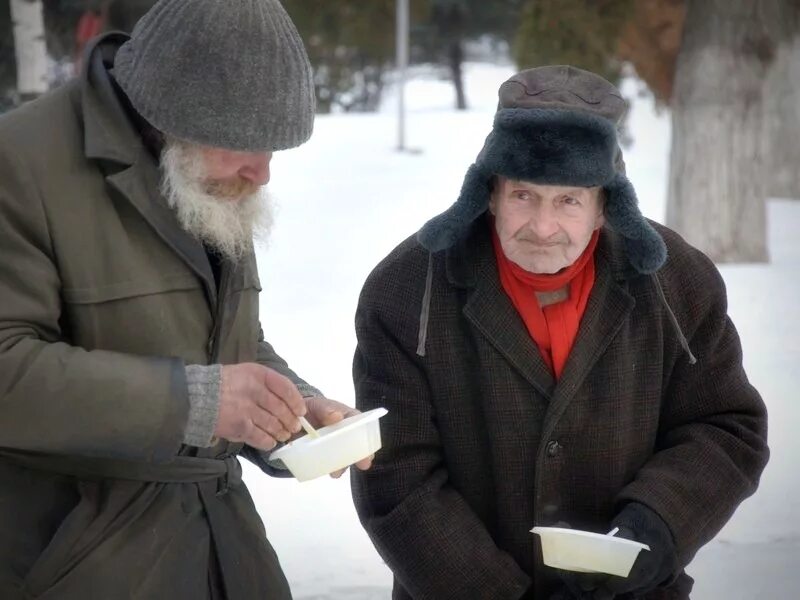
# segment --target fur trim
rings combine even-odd
[[[444,212],[428,221],[418,233],[417,238],[422,245],[431,252],[436,252],[451,247],[466,231],[472,222],[487,210],[491,195],[491,186],[492,174],[485,171],[476,163],[469,167],[457,202]]]
[[[607,197],[605,208],[605,217],[608,224],[624,238],[627,257],[631,264],[638,272],[648,274],[657,271],[666,262],[667,256],[666,246],[662,238],[643,216],[638,207],[638,199],[631,183],[623,174],[617,174],[610,184],[605,186]]]
[[[548,185],[569,185],[583,187],[603,186],[607,193],[605,212],[607,223],[623,236],[630,264],[640,273],[654,273],[665,263],[667,254],[666,247],[661,237],[641,214],[633,186],[624,174],[615,171],[614,162],[619,156],[615,127],[610,121],[587,113],[549,109],[521,109],[511,108],[498,111],[493,129],[476,161],[468,170],[458,199],[449,209],[427,222],[418,233],[418,240],[428,251],[435,252],[451,247],[488,208],[491,195],[491,183],[493,175]]]
[[[608,120],[592,115],[579,112],[553,109],[532,109],[510,108],[501,110],[496,113],[493,132],[489,136],[478,160],[486,171],[509,178],[548,185],[569,185],[583,187],[601,186],[612,179],[615,173],[614,160],[617,153],[617,140],[614,125]]]

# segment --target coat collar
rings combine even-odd
[[[87,48],[81,83],[81,106],[84,128],[84,149],[86,157],[99,162],[109,185],[130,202],[159,235],[188,265],[202,281],[212,308],[217,305],[217,288],[211,267],[203,245],[185,231],[180,225],[174,213],[167,205],[159,191],[160,173],[156,160],[150,153],[125,110],[109,72],[118,48],[130,38],[122,33],[111,33],[100,37]]]
[[[500,284],[490,236],[490,224],[488,219],[478,219],[468,235],[446,252],[446,266],[448,281],[454,286],[471,290],[464,308],[464,315],[473,325],[504,357],[517,370],[542,394],[551,401],[548,411],[548,423],[551,428],[560,416],[627,317],[634,304],[634,300],[627,291],[627,279],[638,274],[632,270],[625,256],[621,238],[609,229],[602,230],[596,253],[596,280],[573,348],[561,379],[556,383],[513,305]]]
[[[519,315],[503,289],[500,282],[491,243],[489,221],[481,218],[470,235],[448,254],[448,278],[455,286],[473,289],[463,308],[464,315],[481,334],[545,397],[551,398],[555,385],[555,380],[544,362],[536,345],[528,333]]]
[[[119,47],[129,39],[127,35],[120,33],[111,33],[98,38],[87,47],[81,79],[81,103],[84,125],[84,145],[87,158],[99,160],[106,160],[129,166],[137,162],[139,150],[143,147],[143,142],[133,126],[116,94],[109,72],[113,66],[114,58]]]

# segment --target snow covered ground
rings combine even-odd
[[[353,317],[361,284],[378,261],[429,218],[453,203],[466,169],[477,154],[491,126],[498,86],[512,71],[510,67],[471,64],[465,72],[471,111],[453,112],[453,91],[446,82],[424,79],[413,81],[409,90],[408,143],[417,153],[395,153],[396,131],[393,99],[388,97],[382,114],[320,116],[313,139],[302,148],[275,155],[271,187],[280,206],[271,243],[259,253],[262,286],[262,321],[266,336],[296,371],[331,397],[352,405],[351,359],[355,344]],[[794,402],[800,378],[800,322],[796,299],[800,293],[800,202],[780,201],[771,204],[772,265],[728,265],[721,269],[728,285],[731,315],[742,335],[747,371],[770,408],[772,457],[757,495],[744,503],[726,528],[699,554],[688,570],[698,580],[693,597],[702,600],[744,600],[798,597],[800,586],[800,437],[794,431],[800,420],[800,403]],[[390,598],[391,577],[360,526],[351,503],[347,476],[337,481],[325,479],[304,483],[269,478],[245,464],[245,477],[298,600],[374,600]],[[668,115],[655,113],[650,97],[638,97],[632,81],[624,90],[635,102],[629,126],[635,142],[626,152],[627,167],[647,217],[664,220],[670,127]]]

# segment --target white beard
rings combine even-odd
[[[167,140],[161,159],[162,179],[161,190],[170,207],[175,211],[180,224],[185,230],[232,262],[237,262],[252,250],[254,237],[265,240],[269,237],[273,222],[272,198],[265,187],[239,199],[221,198],[206,192],[206,169],[202,156],[195,146],[179,141]]]

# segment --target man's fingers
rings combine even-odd
[[[368,470],[372,465],[374,459],[374,455],[372,455],[355,463],[355,466],[360,470]],[[333,478],[338,479],[346,472],[347,468],[333,472],[329,475]]]
[[[318,427],[332,425],[339,422],[352,414],[358,414],[358,411],[336,401],[323,397],[311,397],[306,400],[308,409],[308,416],[314,425]]]
[[[290,433],[282,422],[273,415],[263,410],[255,409],[252,418],[255,426],[268,434],[277,441],[284,442],[288,441],[291,437]]]
[[[281,400],[295,416],[304,416],[307,411],[306,403],[296,386],[287,378],[276,371],[265,367],[264,376],[264,383],[270,392]]]
[[[327,411],[339,414],[344,418],[360,414],[360,411],[343,403],[323,397],[316,397],[308,400],[309,406],[316,402],[323,403]]]
[[[317,412],[314,419],[318,424],[318,426],[327,426],[332,425],[341,421],[344,419],[344,414],[335,409]]]
[[[282,399],[267,389],[262,389],[260,393],[256,396],[258,404],[255,408],[256,412],[264,412],[270,415],[279,421],[284,429],[291,433],[296,433],[301,430],[301,426],[296,415],[285,403]]]
[[[249,445],[257,449],[264,450],[272,450],[277,444],[276,439],[270,434],[259,427],[254,423],[249,433],[244,441]]]
[[[354,464],[359,470],[367,470],[371,468],[374,458],[374,454]]]

